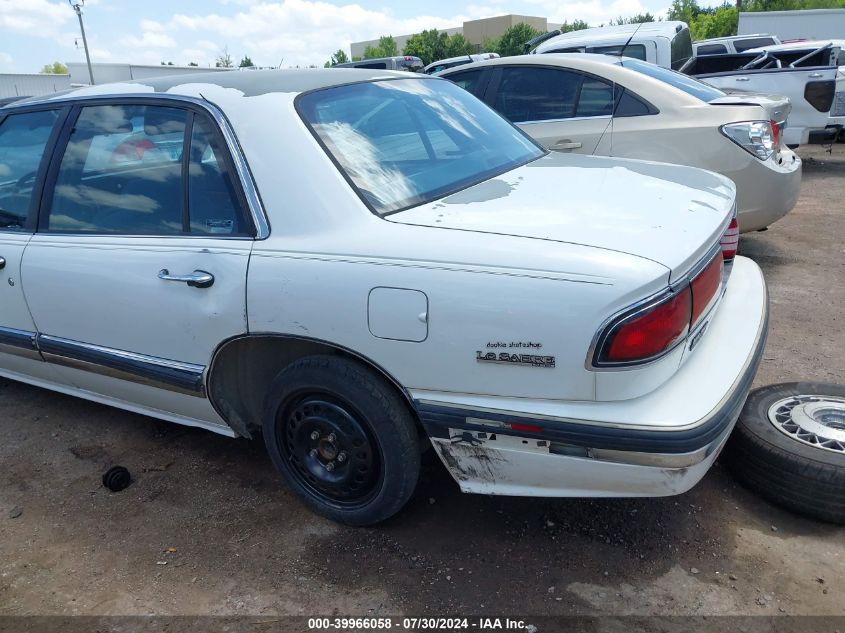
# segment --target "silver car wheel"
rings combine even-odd
[[[768,419],[777,429],[795,440],[811,446],[841,454],[845,453],[845,398],[833,396],[815,395],[797,395],[776,401],[768,408]]]

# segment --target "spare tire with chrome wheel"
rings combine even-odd
[[[400,510],[411,496],[416,485],[420,466],[419,438],[414,420],[404,399],[387,380],[360,363],[343,357],[313,356],[296,361],[278,374],[274,380],[265,401],[263,433],[268,452],[274,464],[289,485],[312,510],[332,520],[352,525],[370,525],[385,520]]]
[[[725,450],[726,464],[739,480],[768,500],[802,514],[829,522],[845,523],[845,385],[804,382],[772,385],[751,391]]]

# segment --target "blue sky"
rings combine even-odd
[[[349,42],[375,38],[383,34],[415,33],[425,28],[460,26],[464,20],[510,13],[543,16],[554,22],[579,18],[595,24],[642,11],[664,14],[670,0],[475,0],[468,3],[442,0],[425,0],[421,2],[386,2],[382,0],[147,0],[87,0],[84,9],[84,21],[94,62],[175,63],[209,65],[226,46],[236,63],[245,54],[260,66],[321,65],[339,46],[349,51]],[[35,72],[52,61],[85,61],[76,16],[66,0],[0,0],[0,72]]]

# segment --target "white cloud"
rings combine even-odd
[[[6,31],[15,32],[38,37],[54,37],[65,23],[74,17],[74,13],[69,5],[52,3],[45,0],[27,0],[23,2],[16,0],[0,0],[0,33]]]
[[[176,41],[169,34],[144,31],[140,37],[133,35],[126,36],[121,39],[120,43],[125,46],[134,49],[133,53],[146,53],[150,49],[171,49],[176,47]]]
[[[14,72],[14,65],[12,56],[10,54],[0,51],[0,71],[7,72]]]

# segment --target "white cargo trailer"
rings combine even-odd
[[[807,10],[773,11],[767,12],[743,12],[739,13],[738,34],[743,35],[765,33],[778,36],[782,41],[800,39],[812,40],[819,39],[835,39],[842,38],[845,34],[845,9],[813,9]]]

